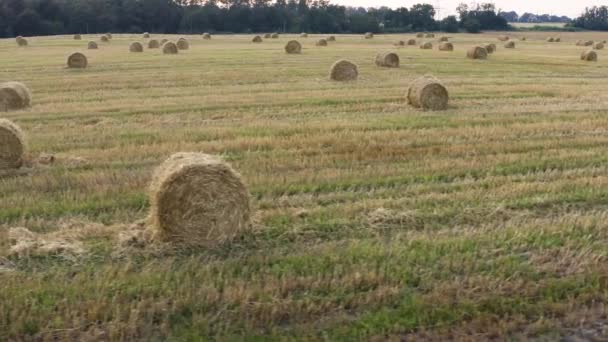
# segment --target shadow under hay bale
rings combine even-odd
[[[357,66],[353,63],[349,61],[345,60],[339,60],[332,65],[330,69],[330,79],[336,81],[355,81],[358,77],[358,70]]]
[[[83,54],[79,52],[75,52],[68,57],[67,64],[68,68],[81,68],[79,69],[85,68],[88,66],[88,62],[87,57]]]
[[[25,136],[21,129],[17,125],[10,121],[5,119],[0,119],[0,170],[13,169],[20,168],[24,162],[24,158],[27,147]]]
[[[377,54],[375,61],[375,64],[380,67],[396,68],[399,67],[400,60],[398,55],[396,53],[390,52],[385,52]]]
[[[6,82],[0,84],[0,111],[6,111],[17,110],[25,108],[30,106],[31,100],[31,93],[29,89],[23,83],[19,82]]]
[[[449,97],[447,89],[443,86],[439,80],[431,76],[424,76],[413,81],[408,90],[407,99],[409,104],[417,108],[436,111],[437,110],[445,110],[448,106]]]
[[[300,54],[302,49],[302,48],[301,44],[297,41],[295,40],[291,40],[286,44],[284,48],[286,53],[289,54]]]
[[[134,53],[143,52],[143,45],[139,42],[132,42],[129,47],[129,51]]]
[[[470,59],[487,59],[487,50],[484,48],[480,46],[473,46],[467,50],[467,57]]]

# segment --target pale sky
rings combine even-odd
[[[484,1],[482,0],[477,3],[490,2],[495,3],[496,7],[504,11],[515,11],[520,15],[526,12],[538,14],[565,15],[571,17],[577,17],[583,12],[585,7],[608,5],[608,0],[493,0]],[[454,0],[330,0],[330,3],[358,7],[376,7],[385,6],[393,8],[401,7],[405,7],[409,8],[413,5],[419,3],[428,3],[437,7],[438,2],[442,9],[440,13],[442,17],[455,13],[455,8],[462,2],[469,4],[472,1]]]

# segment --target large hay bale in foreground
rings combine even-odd
[[[160,44],[158,40],[154,39],[153,39],[148,42],[148,48],[151,49],[156,49],[160,47]]]
[[[515,43],[514,41],[511,41],[507,42],[504,46],[505,48],[509,48],[511,49],[515,48]]]
[[[593,45],[595,46],[593,48],[596,50],[600,50],[604,49],[605,46],[604,43],[599,42]]]
[[[87,45],[87,48],[90,49],[98,49],[98,45],[97,43],[93,41],[89,41]]]
[[[289,54],[297,54],[301,53],[302,46],[301,45],[298,41],[294,40],[290,40],[285,46],[285,52]]]
[[[374,36],[375,35],[371,32],[366,32],[364,36],[365,39],[372,39]]]
[[[204,34],[203,32],[202,38],[205,40],[210,40],[211,38],[211,34],[207,32],[205,32]]]
[[[261,43],[263,41],[261,37],[262,36],[256,35],[252,40],[252,42],[257,43]]]
[[[132,52],[143,52],[143,45],[139,42],[132,42],[129,47],[129,51]]]
[[[150,34],[148,32],[144,32],[143,34],[143,38],[146,39],[150,38]]]
[[[75,52],[70,55],[67,60],[67,64],[68,68],[85,68],[88,66],[88,62],[87,57],[83,54],[79,52]]]
[[[454,49],[453,44],[449,42],[441,42],[439,45],[438,49],[441,51],[453,51]]]
[[[5,169],[12,169],[21,167],[23,165],[26,148],[25,136],[19,127],[11,121],[4,119],[0,119],[0,170]]]
[[[407,41],[407,45],[412,46],[418,45],[417,44],[417,43],[416,39],[410,39]]]
[[[73,39],[76,40],[81,40],[82,38],[80,34],[74,34]]]
[[[421,108],[425,110],[443,110],[447,109],[449,97],[447,89],[434,77],[425,76],[417,79],[412,82],[408,90],[407,99],[409,104],[417,108]]]
[[[332,41],[330,42],[336,41],[336,37],[332,35],[328,37],[327,40],[328,42]]]
[[[582,52],[581,56],[581,60],[588,61],[597,61],[597,54],[596,52],[592,50],[590,50]]]
[[[168,41],[166,43],[162,45],[162,50],[164,54],[178,54],[179,49],[175,43]]]
[[[272,39],[277,39],[279,38],[279,34],[278,33],[274,33],[269,37]]]
[[[430,42],[425,42],[420,45],[420,49],[432,49],[433,47],[432,43]]]
[[[230,240],[249,228],[250,212],[250,198],[249,193],[239,174],[229,165],[217,157],[200,153],[178,153],[171,156],[155,170],[150,187],[150,202],[151,206],[150,221],[156,239],[184,247],[200,247],[213,246]]]
[[[315,44],[317,46],[328,46],[328,44],[327,40],[323,39],[318,40]]]
[[[23,83],[19,82],[6,82],[0,84],[0,111],[6,111],[22,109],[30,106],[31,100],[31,93],[29,89]]]
[[[18,46],[23,47],[28,46],[28,41],[24,38],[20,36],[19,35],[16,39]]]
[[[474,46],[470,48],[469,48],[467,52],[467,57],[471,59],[486,59],[487,57],[487,51],[484,47],[478,46]]]
[[[189,44],[188,40],[184,38],[179,38],[176,44],[176,45],[179,50],[188,50],[190,45]]]
[[[357,66],[353,63],[349,61],[345,60],[339,60],[332,65],[330,69],[330,79],[336,81],[352,81],[357,79],[358,75],[358,70]]]
[[[390,52],[384,52],[382,53],[378,53],[375,60],[375,64],[380,67],[396,68],[399,67],[400,61],[399,57],[396,53]]]

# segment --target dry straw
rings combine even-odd
[[[89,49],[98,49],[98,45],[97,43],[93,41],[89,41],[87,47]]]
[[[150,38],[150,34],[148,32],[144,32],[143,34],[143,38],[146,39]]]
[[[21,167],[23,165],[26,148],[25,136],[19,127],[11,121],[4,119],[0,119],[0,169],[12,169]]]
[[[330,69],[330,79],[336,81],[352,81],[357,79],[358,75],[358,70],[357,66],[353,63],[349,61],[345,60],[339,60],[332,65]]]
[[[179,50],[176,44],[168,41],[162,45],[162,50],[164,54],[177,54]]]
[[[257,35],[252,39],[252,42],[257,43],[261,43],[263,41],[261,36]]]
[[[507,42],[504,46],[505,48],[509,48],[511,49],[515,48],[515,43],[514,41],[511,41]]]
[[[153,39],[148,42],[148,48],[151,49],[156,49],[160,47],[160,44],[158,40],[154,39]]]
[[[205,32],[204,34],[203,32],[202,38],[205,40],[210,40],[211,38],[211,34],[207,32]]]
[[[412,46],[418,45],[417,44],[417,43],[416,39],[410,39],[407,41],[407,45]]]
[[[367,39],[372,39],[374,36],[375,35],[371,32],[367,32],[366,34],[365,32],[364,38]]]
[[[1,84],[0,85],[0,111],[8,111],[22,109],[30,106],[31,100],[31,93],[29,89],[23,83],[19,82],[6,82]]]
[[[319,40],[314,44],[317,46],[327,46],[328,44],[327,40],[325,39],[321,39]]]
[[[79,52],[75,52],[70,55],[67,60],[67,66],[70,68],[86,68],[88,64],[88,62],[87,57],[83,54]]]
[[[439,80],[431,76],[426,76],[417,79],[412,82],[408,90],[407,99],[409,104],[417,108],[420,108],[426,110],[447,110],[449,97],[447,89],[443,86]]]
[[[399,57],[396,53],[390,52],[384,52],[382,53],[378,53],[375,60],[375,64],[380,67],[396,68],[399,67],[399,63],[400,63]]]
[[[416,37],[419,38],[424,38],[424,33],[420,32],[416,34]]]
[[[129,47],[129,51],[132,52],[143,52],[143,45],[139,42],[132,42]]]
[[[106,35],[102,35],[100,38],[101,41],[104,42],[109,42],[109,37]]]
[[[595,44],[594,47],[595,50],[600,50],[604,49],[605,46],[604,43],[599,42]]]
[[[16,41],[18,45],[18,46],[23,47],[28,46],[28,41],[24,38],[20,36],[18,36],[17,38],[16,36]]]
[[[432,49],[433,47],[432,43],[430,42],[425,42],[420,45],[420,49]]]
[[[250,212],[250,202],[249,193],[239,174],[220,158],[202,153],[178,153],[173,155],[160,165],[154,173],[150,188],[150,201],[151,205],[150,222],[155,238],[177,245],[191,247],[203,247],[212,246],[230,240],[249,228]]]
[[[487,51],[484,47],[478,46],[474,46],[470,48],[469,48],[467,52],[467,57],[471,59],[486,59],[487,57]]]
[[[302,46],[301,45],[298,41],[294,40],[290,40],[285,46],[285,52],[289,54],[297,54],[301,53]]]
[[[82,38],[80,34],[75,34],[73,37],[74,40],[81,40]]]
[[[441,42],[439,45],[438,49],[441,51],[453,51],[454,49],[453,44],[449,42]]]
[[[592,50],[590,50],[582,52],[581,56],[581,60],[588,61],[597,61],[597,57],[598,57],[596,52]]]
[[[177,48],[180,50],[188,50],[189,48],[189,43],[187,39],[183,38],[179,38],[176,44]]]
[[[327,39],[328,42],[333,41],[331,42],[335,41],[336,41],[336,40],[335,36],[331,35],[333,36],[329,36]]]

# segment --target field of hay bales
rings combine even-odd
[[[579,57],[588,47],[575,46],[578,40],[608,40],[608,33],[560,33],[560,43],[546,43],[547,33],[508,33],[517,43],[515,49],[505,49],[496,34],[448,36],[454,52],[438,51],[439,38],[416,39],[433,42],[433,50],[394,45],[416,35],[339,35],[322,48],[314,44],[327,35],[287,35],[252,44],[253,35],[186,36],[190,49],[167,55],[160,49],[149,49],[143,36],[114,34],[110,42],[99,42],[99,36],[26,37],[29,46],[19,48],[14,39],[0,40],[1,81],[22,81],[32,91],[31,108],[0,113],[0,117],[15,122],[27,136],[27,164],[20,171],[0,175],[0,340],[138,340],[263,339],[358,340],[398,338],[438,339],[547,338],[568,337],[585,339],[606,337],[606,306],[608,299],[608,54],[598,50],[598,62],[585,62]],[[202,152],[219,156],[239,172],[251,195],[251,228],[234,239],[203,248],[118,248],[107,228],[133,224],[146,218],[150,209],[148,189],[154,169],[175,152]],[[58,246],[53,253],[13,254],[7,231],[18,226],[36,233],[60,232],[79,235],[79,246]],[[408,84],[426,74],[438,78],[450,93],[447,111],[423,111],[407,104]],[[342,58],[357,64],[359,74],[356,82],[329,81],[329,67]],[[482,61],[465,58],[469,47],[495,43],[499,49]],[[376,54],[389,51],[399,54],[400,68],[376,67]],[[89,61],[85,69],[66,68],[69,54],[80,51]],[[302,44],[301,54],[285,54],[285,44],[294,38]],[[130,43],[140,41],[145,49],[140,53],[129,53]],[[178,37],[150,33],[150,39],[177,41]],[[98,50],[86,50],[88,41],[98,41]]]

